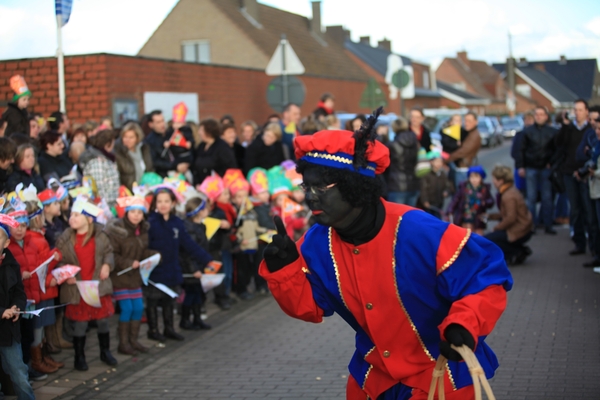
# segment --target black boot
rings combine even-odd
[[[110,336],[108,332],[104,333],[98,333],[98,337],[100,349],[100,357],[101,361],[102,361],[108,365],[112,366],[117,365],[117,361],[112,355],[110,351]]]
[[[190,320],[190,308],[191,307],[182,305],[181,310],[180,328],[186,330],[198,330]]]
[[[174,330],[174,316],[173,309],[174,311],[173,305],[171,300],[164,302],[169,304],[163,304],[163,313],[164,331],[164,335],[166,338],[173,339],[179,341],[183,341],[185,338]]]
[[[161,334],[158,329],[158,315],[157,306],[154,301],[149,300],[147,305],[146,312],[147,321],[148,327],[147,337],[149,339],[161,342],[166,342],[166,337]]]
[[[75,352],[74,369],[81,371],[88,371],[88,366],[86,362],[84,350],[85,345],[86,341],[86,336],[80,337],[73,337],[73,347]]]
[[[202,320],[201,315],[202,305],[200,304],[196,304],[192,306],[194,320],[193,324],[196,329],[204,330],[208,330],[212,328],[209,324],[206,323]]]

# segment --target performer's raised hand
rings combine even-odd
[[[451,348],[451,344],[458,347],[465,345],[474,351],[475,347],[475,340],[468,330],[459,324],[451,324],[444,330],[444,336],[447,341],[441,341],[439,345],[441,354],[449,360],[454,361],[462,361],[463,359],[461,355],[455,350]]]
[[[264,250],[264,257],[267,267],[270,272],[275,272],[281,269],[287,265],[294,262],[299,258],[299,254],[297,250],[296,245],[292,239],[288,236],[282,220],[279,216],[274,216],[274,222],[277,230],[277,234],[273,236],[272,241]]]

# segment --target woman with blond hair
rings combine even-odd
[[[125,186],[131,190],[134,182],[140,182],[143,174],[147,172],[154,172],[150,148],[143,140],[144,136],[141,128],[136,122],[131,122],[124,125],[122,129],[118,140],[116,141],[114,151],[120,180],[120,184]]]

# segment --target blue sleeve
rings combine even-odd
[[[438,275],[438,290],[443,297],[451,301],[456,301],[468,295],[478,293],[492,285],[502,285],[507,292],[512,288],[513,280],[510,272],[505,262],[503,253],[497,246],[490,241],[473,233],[453,264]]]
[[[180,219],[178,222],[179,237],[180,243],[180,248],[182,248],[189,254],[196,259],[197,262],[201,265],[206,265],[213,260],[210,254],[194,241],[187,232],[183,223]]]

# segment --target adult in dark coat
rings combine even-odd
[[[166,126],[164,118],[160,109],[150,112],[148,125],[152,131],[145,138],[144,142],[149,146],[154,170],[158,174],[162,177],[166,177],[168,175],[168,171],[176,169],[175,158],[172,154],[169,149],[165,147],[165,142],[169,140],[166,134]]]
[[[415,172],[420,145],[414,132],[406,130],[407,126],[405,121],[401,120],[395,120],[392,124],[392,128],[396,134],[394,140],[389,143],[388,147],[390,151],[390,165],[386,171],[385,175],[388,192],[388,200],[395,203],[404,204],[415,207],[419,194],[420,184]]]
[[[241,168],[245,165],[246,148],[239,143],[235,126],[226,124],[222,126],[222,132],[221,137],[229,146],[233,150],[235,157],[237,165]]]
[[[324,93],[321,97],[316,109],[313,111],[314,119],[324,124],[327,116],[334,114],[334,110],[335,100],[334,96],[330,93]]]
[[[267,170],[274,166],[279,165],[286,159],[284,153],[283,146],[281,141],[282,135],[281,129],[278,123],[271,123],[266,126],[264,130],[248,147],[246,151],[246,155],[244,167],[244,173],[247,174],[252,168],[259,167],[263,168]]]
[[[20,108],[17,103],[9,102],[7,108],[3,114],[4,119],[7,121],[7,127],[4,134],[8,137],[15,133],[21,133],[29,136],[30,132],[30,128],[27,109],[25,108]]]
[[[430,131],[423,125],[425,118],[423,111],[419,108],[413,108],[410,112],[410,130],[414,132],[422,148],[424,148],[427,152],[431,150],[431,146],[432,144],[430,135]]]
[[[0,193],[4,193],[5,191],[6,184],[10,175],[10,168],[14,160],[16,152],[16,146],[13,140],[4,137],[0,137]]]
[[[34,149],[31,144],[23,144],[17,148],[13,170],[6,183],[5,190],[9,193],[15,190],[16,187],[19,183],[23,183],[23,187],[26,188],[31,184],[35,186],[39,194],[42,191],[46,188],[43,179],[35,170],[35,158]]]
[[[143,133],[140,126],[136,123],[128,123],[123,127],[119,138],[115,143],[114,151],[121,185],[125,186],[131,190],[134,182],[140,182],[143,174],[147,172],[154,172],[154,168],[153,163],[150,146],[143,142]]]
[[[199,133],[202,143],[196,148],[194,167],[193,171],[195,183],[202,183],[206,177],[211,175],[213,170],[222,177],[227,169],[238,167],[233,150],[225,141],[220,138],[220,128],[218,122],[213,119],[208,119],[201,122],[199,128]]]
[[[48,131],[40,136],[40,153],[38,161],[41,176],[43,177],[44,181],[48,181],[50,174],[55,174],[58,179],[69,174],[73,166],[72,162],[64,152],[64,143],[60,134],[55,131]]]

